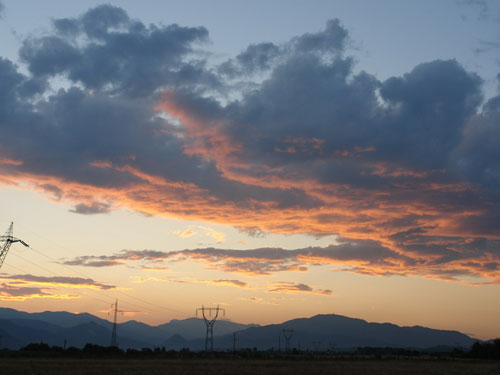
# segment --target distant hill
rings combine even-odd
[[[160,328],[170,336],[175,335],[180,335],[187,340],[191,340],[205,337],[206,325],[203,319],[191,318],[181,320],[172,319],[169,323],[158,326]],[[228,320],[218,320],[215,324],[214,335],[220,336],[225,335],[251,327],[259,327],[255,324],[241,324],[232,322]]]
[[[92,343],[104,346],[109,346],[111,339],[111,330],[91,321],[67,328],[51,324],[40,320],[30,319],[0,319],[0,334],[1,338],[0,347],[6,347],[12,349],[17,349],[30,343],[38,343],[43,342],[53,346],[59,346],[63,347],[65,340],[67,346],[83,347],[86,343]],[[146,342],[143,342],[138,339],[134,340],[126,337],[122,337],[120,342],[123,347],[133,347],[140,348],[150,345]]]
[[[104,327],[111,327],[112,323],[108,321],[87,313],[78,313],[78,314],[61,311],[57,312],[49,311],[37,313],[29,313],[7,308],[0,308],[0,319],[18,319],[37,320],[57,325],[57,326],[69,328],[83,323],[93,322],[103,326]]]
[[[427,348],[443,346],[468,348],[476,341],[465,334],[455,331],[437,330],[418,326],[410,327],[402,327],[388,323],[372,323],[339,315],[329,314],[291,320],[278,324],[264,326],[240,324],[225,320],[217,321],[214,328],[214,348],[221,350],[232,349],[235,332],[237,348],[256,348],[261,350],[285,348],[285,340],[282,333],[283,329],[293,330],[289,347],[305,350],[322,350],[364,347]],[[53,345],[63,346],[65,339],[68,346],[83,347],[87,342],[105,346],[110,344],[112,324],[108,321],[89,314],[75,314],[64,312],[27,313],[11,309],[0,308],[0,347],[18,348],[32,342],[43,342]],[[157,326],[152,326],[132,320],[118,325],[118,341],[121,348],[165,347],[169,349],[180,349],[186,346],[192,350],[203,350],[206,327],[202,319],[190,318],[182,320],[176,320]]]
[[[476,341],[465,334],[455,331],[439,330],[416,326],[412,327],[402,327],[388,323],[369,323],[360,319],[355,319],[339,315],[331,314],[327,315],[319,315],[309,318],[294,319],[280,324],[248,328],[237,333],[237,337],[240,347],[245,347],[263,349],[276,348],[285,348],[285,340],[282,333],[282,329],[293,330],[290,344],[290,348],[299,348],[303,350],[320,350],[363,347],[367,346],[378,347],[413,348],[427,348],[439,346],[458,347],[469,347]],[[217,339],[217,346],[223,348],[231,347],[233,337],[228,335]]]
[[[29,313],[6,308],[0,308],[0,347],[18,348],[32,342],[43,342],[53,345],[63,346],[65,339],[68,346],[82,347],[87,343],[91,343],[106,346],[110,344],[111,338],[112,323],[108,321],[87,313],[74,314],[67,312],[51,312]],[[189,318],[182,320],[175,320],[159,326],[152,326],[133,320],[118,324],[117,332],[119,345],[125,348],[129,347],[136,348],[164,346],[177,349],[188,346],[191,340],[204,339],[206,330],[205,322],[201,319]],[[236,323],[226,320],[218,320],[214,332],[218,335],[230,334],[251,327],[258,326],[253,324],[248,325]]]

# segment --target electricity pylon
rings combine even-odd
[[[27,247],[30,247],[27,243],[20,239],[13,237],[13,223],[12,221],[9,227],[4,236],[0,236],[0,242],[5,242],[0,251],[0,267],[2,266],[9,249],[12,244],[18,242],[22,244]]]
[[[283,329],[282,331],[285,339],[285,348],[286,352],[289,352],[290,350],[290,343],[294,330],[292,329]]]
[[[206,334],[205,347],[205,351],[213,351],[213,327],[220,311],[222,311],[225,317],[225,309],[217,307],[215,308],[205,308],[202,304],[202,308],[196,309],[196,316],[198,316],[198,311],[201,311],[207,328]],[[205,312],[209,312],[210,319],[207,317]],[[212,317],[212,311],[215,311],[215,316]]]
[[[118,310],[118,303],[116,299],[115,303],[112,304],[111,307],[114,308],[114,316],[112,332],[111,345],[113,347],[117,347],[117,317],[118,313],[121,313],[123,315],[124,312]],[[109,311],[108,314],[109,316]]]

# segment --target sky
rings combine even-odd
[[[0,271],[0,306],[26,311],[89,312],[105,319],[116,298],[125,320],[134,319],[154,325],[194,316],[196,308],[221,306],[231,321],[266,324],[331,312],[372,321],[461,331],[482,340],[500,336],[500,95],[500,4],[495,1],[468,0],[418,1],[210,1],[16,1],[0,0],[0,231],[14,221],[14,235],[30,245],[13,244]]]

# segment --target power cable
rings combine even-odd
[[[179,310],[169,308],[155,304],[138,297],[129,294],[119,290],[115,290],[115,292],[127,297],[159,309],[164,311],[160,311],[149,308],[145,308],[135,303],[129,301],[123,300],[127,305],[134,306],[146,311],[159,313],[162,314],[165,312],[172,314],[180,315],[184,317],[192,317],[192,315]],[[45,253],[36,249],[29,245],[29,248],[44,257],[75,274],[77,274],[85,278],[94,279],[87,275],[77,270],[70,268],[66,265],[62,264],[57,260],[51,257]],[[37,236],[55,244],[62,250],[67,251],[67,247],[59,243],[32,230],[21,224],[20,226],[29,231]],[[104,295],[108,298],[110,297],[94,289],[89,289],[92,291],[99,294]],[[19,225],[19,221],[15,222]],[[33,262],[29,262],[33,264]]]
[[[115,292],[119,293],[128,297],[155,307],[169,312],[170,313],[174,313],[189,317],[192,317],[192,315],[189,315],[181,311],[154,304],[138,297],[133,296],[120,290],[116,290]],[[83,277],[93,279],[85,274],[79,271],[72,269],[65,265],[58,262],[57,260],[30,246],[29,247],[30,249],[63,267],[70,271]],[[151,311],[155,311],[150,309],[149,309]],[[154,312],[159,312],[158,310]]]

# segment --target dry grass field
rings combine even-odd
[[[148,359],[127,359],[123,360],[107,359],[51,359],[29,358],[3,358],[0,362],[0,373],[12,375],[108,375],[118,374],[123,375],[157,375],[161,374],[170,375],[220,375],[231,374],[252,375],[281,374],[285,375],[310,374],[317,375],[321,374],[344,375],[435,375],[449,374],[454,375],[500,375],[499,363],[494,361],[449,360],[416,359],[382,360],[370,359],[348,360],[344,359],[322,360],[294,360],[196,359],[170,359],[166,360]]]

